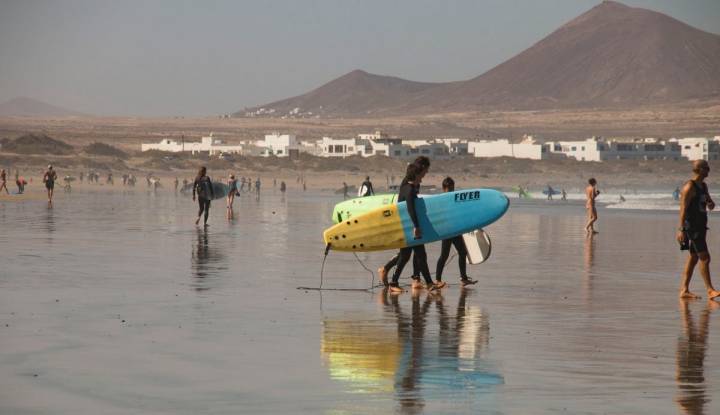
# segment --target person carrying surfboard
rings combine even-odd
[[[425,172],[423,168],[414,163],[407,166],[405,182],[399,189],[398,202],[406,202],[408,213],[413,224],[413,235],[416,240],[422,238],[422,231],[420,227],[415,204],[418,197],[418,189]],[[415,256],[420,272],[425,280],[428,291],[435,291],[438,287],[434,284],[429,271],[425,246],[422,244],[413,246],[402,248],[398,258],[398,262],[389,287],[392,293],[401,293],[405,291],[400,287],[398,282],[404,267],[410,259],[411,255]]]
[[[387,276],[392,268],[397,265],[399,257],[399,252],[383,266],[378,269],[381,281],[385,286],[389,285]],[[424,156],[419,156],[412,162],[421,169],[423,176],[426,174],[430,166],[430,161],[428,157]],[[412,288],[420,288],[421,284],[419,280],[419,268],[415,257],[413,257],[413,261]],[[401,186],[406,183],[406,179],[404,177],[401,182]],[[419,184],[416,186],[418,195],[420,192],[420,187]],[[392,179],[394,182],[394,175]]]
[[[358,196],[363,197],[375,195],[374,190],[369,176],[366,176],[365,180],[361,185],[358,194]]]
[[[211,180],[206,174],[207,170],[205,166],[201,166],[193,184],[193,201],[195,201],[197,195],[199,206],[199,210],[198,217],[195,223],[197,226],[204,212],[204,226],[207,226],[207,222],[209,214],[210,203],[213,198],[214,200],[214,192]]]
[[[441,241],[441,252],[436,267],[436,281],[435,285],[439,288],[445,287],[446,283],[442,279],[442,275],[444,267],[449,256],[451,244],[455,247],[458,255],[458,262],[460,273],[461,283],[463,287],[477,283],[477,281],[470,279],[467,275],[466,263],[467,259],[467,249],[461,235]],[[455,189],[455,181],[450,177],[446,177],[442,183],[443,192],[453,192]]]

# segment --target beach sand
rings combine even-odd
[[[354,255],[331,251],[324,266],[322,286],[357,291],[305,290],[296,287],[318,287],[323,256],[322,230],[331,224],[332,206],[342,198],[330,192],[289,190],[284,197],[267,185],[259,200],[244,194],[235,202],[235,221],[225,220],[224,201],[214,201],[207,231],[193,225],[197,207],[189,198],[169,191],[149,192],[140,181],[134,190],[83,185],[68,193],[59,192],[52,210],[32,191],[28,199],[0,202],[0,413],[106,414],[409,413],[602,413],[720,413],[720,311],[705,299],[688,303],[677,301],[679,276],[685,256],[674,241],[677,213],[599,208],[598,235],[588,240],[583,233],[584,211],[579,203],[512,200],[509,212],[487,229],[493,240],[493,254],[486,264],[469,267],[470,276],[480,281],[472,289],[460,290],[455,259],[450,260],[443,279],[451,284],[437,299],[424,293],[387,296],[379,289],[363,291],[374,283],[372,272],[394,252]],[[440,247],[428,247],[432,270]],[[701,279],[694,277],[692,289],[704,295]],[[709,247],[718,247],[718,236],[711,229]],[[720,285],[718,261],[710,266]]]

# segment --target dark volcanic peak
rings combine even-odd
[[[274,110],[272,114],[276,116],[291,115],[314,115],[333,114],[337,115],[370,114],[381,112],[404,105],[410,97],[443,84],[410,81],[395,77],[371,74],[361,70],[354,70],[320,87],[305,94],[236,113],[241,117],[247,113],[254,113],[258,115]],[[265,109],[258,114],[260,108]]]
[[[30,98],[24,97],[17,97],[0,104],[0,116],[42,117],[60,117],[81,116],[86,115],[81,113],[56,106]]]
[[[704,32],[663,14],[645,9],[629,7],[616,2],[605,1],[561,27],[523,52],[477,77],[466,81],[434,84],[407,81],[399,78],[374,75],[361,71],[354,71],[309,93],[263,106],[266,110],[275,109],[274,115],[284,115],[299,107],[298,114],[309,111],[323,115],[403,114],[488,109],[508,109],[618,107],[628,108],[636,106],[720,99],[720,35]]]

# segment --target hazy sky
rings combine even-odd
[[[306,92],[354,69],[419,81],[451,81],[474,77],[527,48],[564,23],[600,3],[596,0],[493,0],[459,1],[418,0],[406,1],[333,0],[321,1],[191,1],[169,0],[122,1],[0,0],[0,102],[22,95],[79,111],[101,115],[209,115],[226,113]],[[625,4],[660,11],[708,32],[720,33],[720,0],[627,0]]]

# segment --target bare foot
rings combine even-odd
[[[381,281],[384,286],[386,287],[389,285],[387,277],[387,272],[384,267],[380,267],[379,269],[378,267],[378,273]]]
[[[390,285],[389,288],[391,294],[400,294],[404,292],[405,290],[397,285]]]
[[[446,282],[442,281],[437,281],[435,282],[435,286],[437,289],[441,289],[447,286]]]
[[[196,225],[198,225],[200,220],[200,218],[198,218],[195,222]]]
[[[720,302],[715,301],[711,300],[708,300],[708,307],[711,312],[720,308]]]
[[[689,291],[683,291],[685,290],[681,291],[680,292],[679,297],[685,299],[699,299],[702,297]]]
[[[720,297],[720,291],[715,290],[713,289],[714,290],[709,290],[707,291],[708,295],[708,299],[714,299]]]
[[[420,281],[418,277],[417,280],[414,276],[412,279],[411,287],[415,289],[422,288],[423,288],[423,284]]]
[[[599,232],[595,230],[594,231],[593,229],[592,234],[598,234]]]

